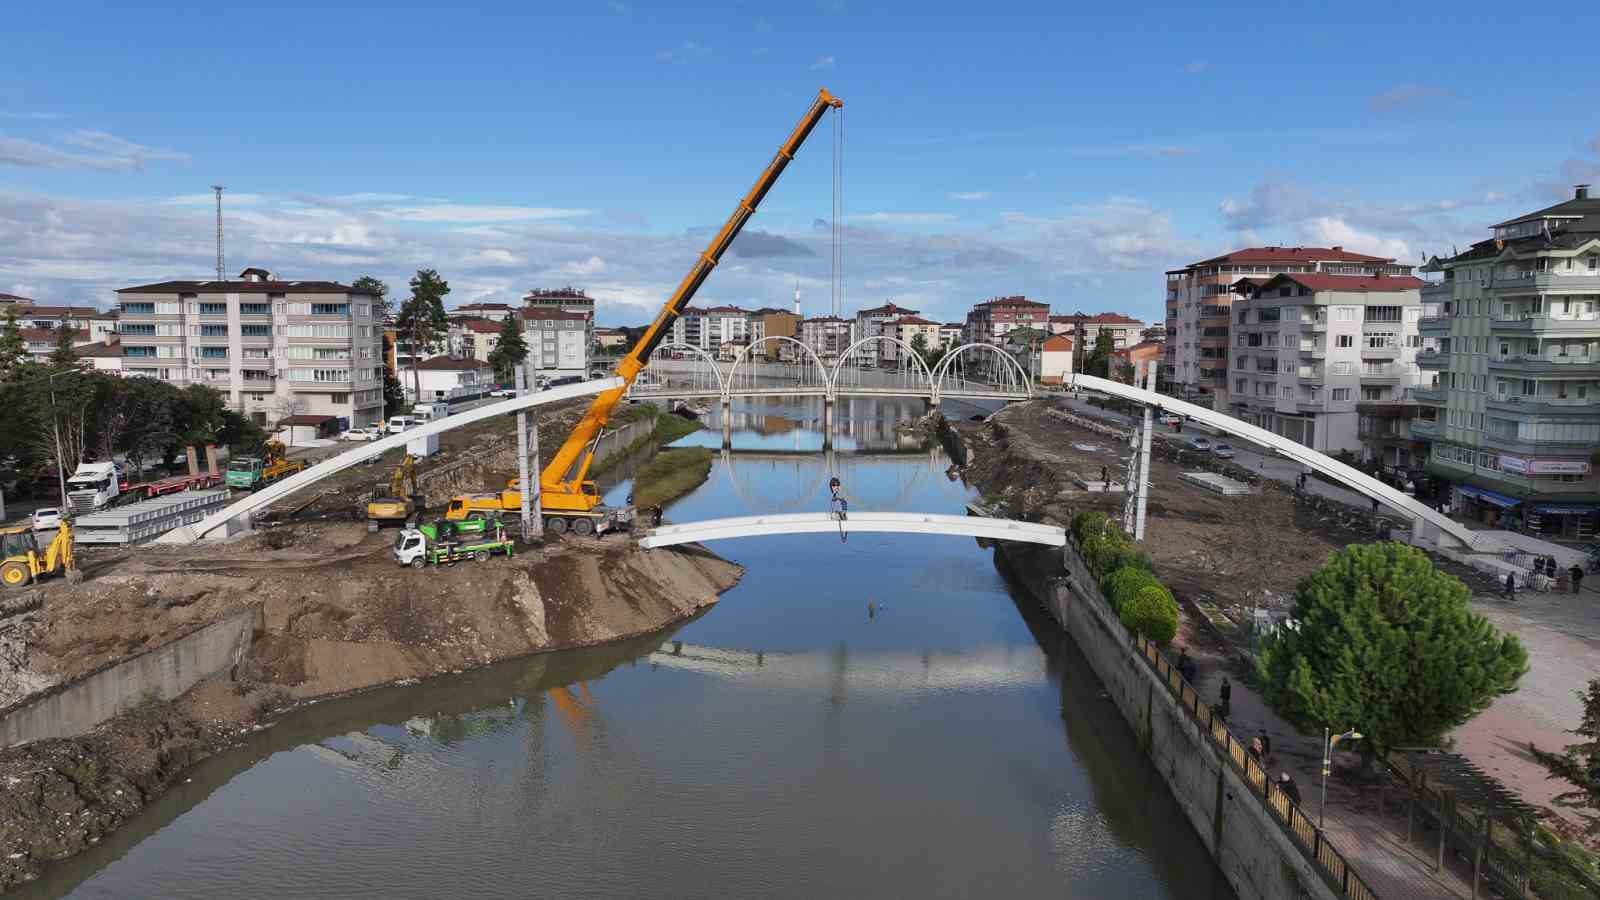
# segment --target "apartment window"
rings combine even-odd
[[[364,317],[370,315],[370,305],[366,304],[359,304],[355,306],[357,316]]]
[[[1288,387],[1281,387],[1279,394],[1280,398],[1284,400],[1291,400],[1293,395],[1292,392],[1292,388]]]
[[[345,325],[289,325],[284,327],[287,337],[316,338],[349,338],[349,327]]]
[[[120,309],[123,314],[155,314],[156,309],[154,302],[121,302]]]
[[[1335,346],[1339,348],[1351,348],[1355,345],[1353,335],[1336,335],[1336,342]]]
[[[1248,382],[1246,379],[1236,379],[1235,392],[1242,394],[1247,392]]]
[[[199,328],[199,335],[205,337],[226,337],[228,334],[228,325],[201,325]]]
[[[1365,401],[1381,401],[1386,399],[1386,388],[1378,387],[1362,387],[1362,399]]]
[[[349,403],[350,395],[349,393],[330,393],[329,398],[331,403],[336,404],[345,404]]]
[[[1334,321],[1352,322],[1357,320],[1358,307],[1345,306],[1333,307]]]
[[[348,304],[326,303],[311,303],[309,312],[313,315],[330,315],[345,316],[348,311]]]
[[[152,324],[121,323],[119,330],[122,335],[131,335],[154,336],[156,333],[156,326]]]
[[[241,303],[239,307],[240,315],[271,315],[271,305],[267,303]]]
[[[1600,256],[1591,255],[1586,257],[1586,265],[1588,270],[1592,272],[1600,270]]]
[[[213,347],[207,346],[194,348],[194,357],[198,359],[226,359],[228,355],[227,347]]]
[[[198,313],[201,315],[227,315],[227,309],[226,303],[198,303]]]
[[[156,356],[156,348],[152,346],[129,346],[125,345],[123,349],[125,357],[136,358],[152,358]]]
[[[264,324],[242,324],[240,327],[240,334],[245,337],[270,337],[272,333],[272,329],[270,325]]]
[[[1402,308],[1398,306],[1365,306],[1365,322],[1374,322],[1397,323],[1402,322]]]
[[[1333,364],[1332,370],[1334,375],[1353,375],[1355,371],[1353,362],[1346,361]]]
[[[242,359],[271,359],[271,351],[266,348],[242,348]]]
[[[1350,401],[1352,392],[1350,388],[1334,388],[1332,391],[1332,399],[1335,401]]]

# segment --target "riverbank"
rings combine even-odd
[[[642,509],[665,504],[691,493],[706,481],[709,476],[713,454],[709,449],[697,447],[663,449],[639,468],[634,476],[633,491],[635,505]]]
[[[154,548],[92,566],[82,586],[48,585],[43,606],[26,625],[29,669],[67,685],[120,659],[137,657],[206,625],[259,604],[260,626],[241,660],[170,703],[151,701],[79,737],[35,741],[0,753],[0,889],[34,877],[43,863],[77,853],[128,820],[180,778],[185,769],[297,704],[369,688],[470,669],[531,653],[590,646],[647,634],[684,621],[714,603],[743,573],[739,567],[699,548],[641,551],[625,538],[556,540],[513,557],[426,571],[401,568],[390,558],[391,534],[368,535],[363,524],[326,522],[267,531],[224,545]]]

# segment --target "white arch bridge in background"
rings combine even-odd
[[[842,396],[924,396],[936,405],[945,399],[1018,401],[1034,396],[1033,380],[1015,357],[993,344],[969,344],[952,349],[931,369],[910,345],[888,334],[861,338],[848,346],[831,366],[806,344],[790,336],[766,336],[742,347],[731,361],[718,359],[700,347],[678,344],[663,345],[645,370],[647,374],[629,389],[632,398],[715,399],[725,403],[736,397],[775,396],[821,396],[831,402]],[[786,358],[775,361],[760,359],[756,352],[760,348],[781,348]],[[865,357],[876,363],[870,367],[859,365]],[[687,353],[691,359],[672,358]],[[880,352],[892,348],[892,357]]]

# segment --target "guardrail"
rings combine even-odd
[[[1161,654],[1156,644],[1140,636],[1134,636],[1134,645],[1138,654],[1152,669],[1202,731],[1253,789],[1254,795],[1283,827],[1333,888],[1352,900],[1376,900],[1377,896],[1315,824],[1271,780],[1268,775],[1195,690]]]

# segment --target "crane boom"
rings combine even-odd
[[[593,459],[593,443],[598,439],[614,409],[684,310],[828,109],[842,107],[842,102],[823,88],[757,180],[715,236],[628,354],[618,363],[615,374],[623,379],[624,386],[597,395],[586,413],[541,473],[541,488],[546,508],[591,508],[599,502],[591,486],[585,491],[585,479]]]

